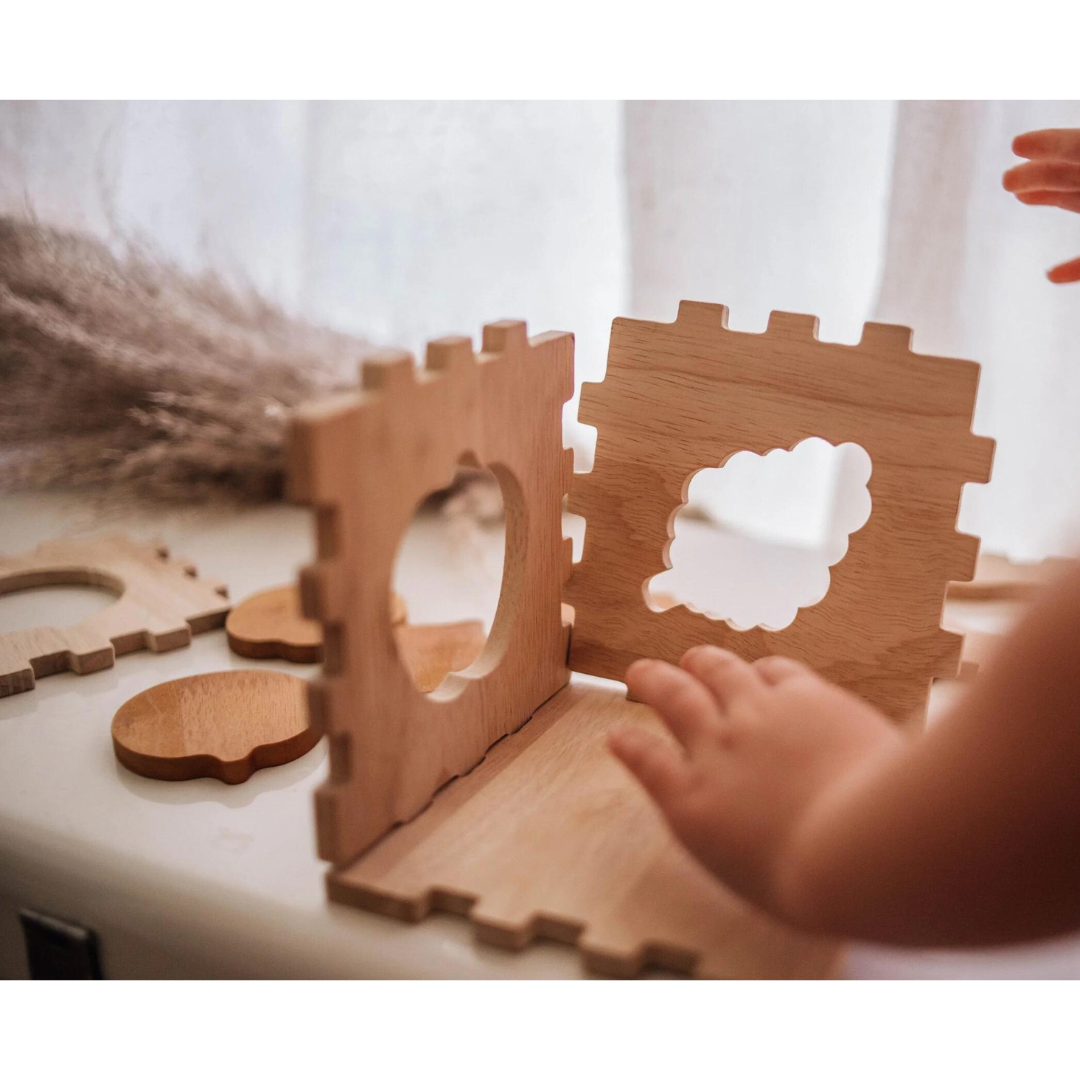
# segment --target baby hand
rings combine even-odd
[[[678,838],[704,866],[740,894],[792,922],[802,922],[797,882],[801,879],[799,830],[825,794],[855,775],[868,761],[903,746],[903,738],[884,716],[853,695],[830,684],[796,661],[774,655],[750,664],[721,648],[700,645],[686,652],[679,667],[660,661],[640,660],[629,667],[625,682],[636,698],[655,708],[677,742],[638,727],[613,731],[608,744],[656,802]]]
[[[1003,177],[1003,186],[1025,204],[1055,206],[1080,213],[1080,129],[1044,129],[1016,136],[1012,148],[1014,153],[1029,160],[1006,171]],[[1062,264],[1050,270],[1048,276],[1053,283],[1068,283],[1080,280],[1080,258]]]

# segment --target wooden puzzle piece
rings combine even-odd
[[[605,734],[614,724],[661,726],[650,708],[629,701],[616,689],[569,686],[544,705],[521,730],[498,743],[479,766],[443,789],[421,816],[393,831],[352,865],[328,875],[330,899],[415,922],[436,909],[469,916],[480,940],[518,950],[537,937],[577,944],[590,971],[630,977],[649,965],[693,975],[738,978],[810,978],[827,976],[838,967],[839,943],[787,929],[735,896],[708,873],[672,837],[656,808],[605,747]]]
[[[239,655],[256,659],[282,659],[296,663],[313,663],[323,660],[323,636],[320,622],[302,616],[299,589],[295,584],[265,590],[252,595],[233,608],[225,622],[230,648]],[[396,592],[391,595],[391,617],[398,649],[419,690],[426,692],[436,689],[448,673],[464,669],[479,656],[486,639],[483,624],[477,620],[446,624],[407,624],[405,602]]]
[[[322,622],[325,643],[324,678],[312,684],[309,703],[330,736],[331,777],[316,794],[316,817],[320,856],[337,864],[348,863],[395,824],[416,816],[447,781],[475,766],[494,742],[518,728],[567,681],[567,632],[561,618],[561,591],[570,568],[571,548],[560,532],[562,503],[572,469],[572,454],[562,449],[562,406],[573,390],[573,337],[553,332],[529,339],[523,322],[506,321],[485,326],[479,355],[466,337],[431,342],[421,371],[408,353],[388,352],[363,363],[362,390],[298,411],[290,428],[290,483],[293,496],[316,507],[317,563],[301,572],[302,612]],[[479,659],[427,695],[414,686],[393,631],[389,602],[395,553],[418,504],[431,492],[448,487],[460,465],[491,468],[502,488],[507,533],[502,595],[492,628]]]
[[[674,324],[615,319],[605,380],[582,388],[579,419],[599,430],[594,468],[573,478],[568,509],[586,519],[583,553],[568,584],[566,600],[576,609],[570,661],[572,669],[619,680],[632,660],[650,656],[676,662],[689,647],[710,641],[751,660],[774,653],[799,659],[899,720],[922,719],[932,678],[957,674],[962,639],[939,625],[947,582],[971,578],[979,540],[954,531],[962,486],[989,479],[994,441],[970,433],[979,369],[973,362],[912,354],[908,328],[868,323],[857,346],[820,342],[814,317],[774,312],[764,335],[728,331],[726,307],[682,302]],[[668,567],[674,517],[686,497],[688,481],[702,467],[719,467],[738,450],[788,449],[813,436],[860,445],[871,457],[869,521],[850,537],[847,555],[831,569],[830,591],[783,630],[739,630],[680,604],[660,612],[646,602],[645,585]]]
[[[986,554],[979,556],[973,580],[952,582],[948,588],[949,599],[979,600],[1028,599],[1041,587],[1075,563],[1075,559],[1052,557],[1038,562],[1026,563],[1015,562],[1002,555]]]
[[[172,781],[211,777],[233,785],[246,781],[255,771],[297,759],[313,748],[322,733],[310,721],[306,698],[306,679],[268,670],[246,671],[240,670],[202,674],[158,684],[130,699],[116,712],[111,729],[115,757],[129,770],[149,778]]]
[[[464,670],[479,658],[487,641],[482,621],[471,620],[450,624],[400,624],[395,627],[395,638],[401,658],[412,676],[417,689],[426,693],[436,690],[450,673]]]
[[[117,595],[116,602],[69,627],[43,627],[0,634],[0,697],[33,689],[36,679],[68,669],[82,675],[112,666],[116,656],[141,649],[162,652],[189,644],[193,634],[221,626],[229,609],[226,586],[217,581],[197,578],[194,565],[168,557],[168,549],[162,545],[142,545],[121,534],[88,541],[58,540],[44,543],[30,553],[0,558],[0,593],[58,584],[87,584],[102,587]]]
[[[322,626],[315,620],[304,617],[301,611],[299,586],[290,584],[257,592],[236,605],[229,613],[225,625],[230,649],[237,654],[248,658],[261,659],[279,658],[296,663],[312,663],[321,661],[323,654]],[[404,600],[395,592],[391,598],[391,618],[394,625],[405,623],[406,611]]]

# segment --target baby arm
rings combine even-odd
[[[921,736],[905,737],[873,708],[791,660],[773,656],[751,664],[712,646],[690,649],[679,666],[640,660],[626,673],[630,690],[659,713],[675,740],[637,728],[614,732],[610,746],[653,797],[677,837],[708,869],[738,892],[787,921],[814,930],[895,943],[926,945],[993,944],[1044,936],[1080,927],[1080,569],[1073,569],[1032,608],[958,706]]]

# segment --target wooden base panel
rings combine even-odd
[[[590,972],[626,978],[651,967],[702,977],[755,978],[820,978],[834,973],[840,956],[839,943],[790,930],[743,902],[702,869],[674,839],[653,805],[606,749],[605,735],[612,726],[630,724],[660,725],[653,712],[614,689],[573,686],[556,693],[521,730],[499,741],[473,771],[445,786],[420,816],[392,831],[354,863],[327,875],[330,899],[413,922],[438,909],[470,918],[481,941],[518,950],[539,937],[577,945]]]

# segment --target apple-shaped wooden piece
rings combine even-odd
[[[313,663],[321,661],[323,656],[323,632],[318,621],[307,618],[302,614],[298,587],[293,583],[255,593],[233,608],[226,621],[226,630],[230,648],[235,654],[254,659],[283,659],[296,663]],[[397,593],[391,593],[391,618],[395,626],[405,622],[406,612],[404,600]]]
[[[128,700],[115,714],[112,726],[114,752],[121,763],[132,771],[152,779],[179,780],[210,777],[232,784],[245,782],[256,770],[293,761],[312,749],[322,734],[310,724],[305,678],[267,670],[237,670],[202,674],[158,684]]]

